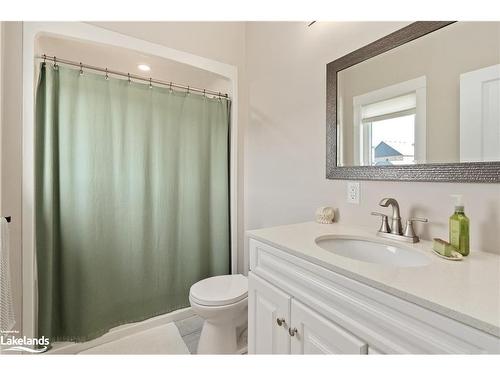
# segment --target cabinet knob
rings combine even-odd
[[[289,328],[288,331],[290,336],[293,336],[291,337],[295,336],[295,334],[299,331],[295,328]]]
[[[284,318],[277,318],[276,321],[278,325],[279,326],[283,326],[281,325],[286,324],[286,322]]]

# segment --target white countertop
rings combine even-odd
[[[432,261],[426,266],[401,268],[359,261],[338,255],[320,248],[315,241],[317,237],[328,235],[360,236],[364,238],[382,240],[376,234],[376,230],[371,230],[361,227],[346,226],[338,224],[320,224],[313,222],[296,224],[248,231],[248,236],[271,245],[289,253],[348,277],[449,317],[496,336],[500,338],[500,256],[484,252],[474,251],[462,261],[451,261],[440,258],[432,253],[432,242],[424,241],[414,244],[384,240],[426,254]]]

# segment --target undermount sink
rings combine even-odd
[[[316,244],[321,248],[325,250],[341,256],[365,262],[401,267],[416,267],[428,265],[431,261],[427,256],[409,248],[395,244],[390,244],[378,241],[344,236],[324,236],[316,239]]]

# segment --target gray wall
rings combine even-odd
[[[346,182],[325,180],[325,116],[326,64],[343,55],[405,25],[407,23],[329,23],[319,22],[308,29],[306,22],[268,23],[108,23],[97,24],[102,27],[237,66],[239,75],[239,92],[240,104],[238,117],[240,126],[239,161],[240,202],[239,250],[242,255],[244,241],[243,230],[247,229],[312,220],[316,206],[331,205],[339,208],[339,222],[366,226],[371,230],[376,230],[379,222],[368,213],[378,208],[377,201],[384,196],[395,196],[401,203],[403,216],[418,215],[429,217],[430,223],[416,228],[427,239],[437,236],[446,238],[448,217],[452,210],[451,193],[465,194],[466,211],[471,218],[472,252],[482,250],[500,253],[500,185],[375,182],[361,182],[361,205],[346,204]],[[2,57],[3,83],[2,122],[2,213],[13,215],[11,258],[14,270],[14,283],[17,317],[20,322],[21,300],[21,149],[21,61],[22,31],[20,23],[5,23]],[[243,262],[240,256],[239,269],[243,272]]]
[[[245,153],[245,204],[246,226],[250,229],[309,220],[313,220],[316,206],[330,205],[339,208],[339,223],[367,226],[368,230],[377,231],[380,219],[369,215],[372,210],[386,210],[377,204],[382,197],[391,196],[400,200],[403,218],[412,215],[427,217],[430,222],[416,226],[417,233],[427,240],[435,237],[448,238],[448,218],[453,211],[453,203],[448,194],[464,193],[466,212],[471,219],[471,238],[472,252],[482,250],[500,254],[500,184],[475,184],[388,182],[361,182],[361,199],[359,205],[347,204],[346,199],[346,181],[325,180],[325,120],[326,64],[405,25],[401,23],[370,22],[366,23],[319,22],[308,28],[305,22],[285,23],[251,23],[247,25],[247,68],[249,87],[249,122],[247,126]]]

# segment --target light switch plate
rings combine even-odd
[[[348,182],[347,185],[347,202],[350,203],[355,204],[359,204],[360,198],[360,183],[358,182]]]

